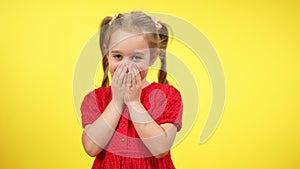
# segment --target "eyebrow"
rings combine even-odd
[[[122,52],[118,50],[115,50],[111,51],[111,53],[122,53]]]
[[[123,52],[119,50],[112,50],[111,53],[118,53],[122,54]],[[134,53],[140,55],[146,55],[144,53],[139,51],[135,51]]]
[[[142,52],[137,52],[139,51],[135,52],[135,54],[142,55],[142,56],[146,55]]]

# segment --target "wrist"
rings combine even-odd
[[[131,103],[127,105],[129,110],[131,120],[135,123],[143,124],[150,123],[154,121],[152,117],[149,114],[142,104],[139,102],[129,102]]]
[[[124,102],[121,102],[114,99],[112,99],[111,102],[111,106],[120,114],[122,114],[124,105]]]
[[[140,101],[128,101],[130,102],[126,102],[126,105],[129,107],[127,108],[139,109],[144,106],[142,104]]]

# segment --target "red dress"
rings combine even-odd
[[[130,118],[127,107],[122,116],[108,145],[96,157],[93,164],[92,169],[173,169],[175,168],[171,159],[170,150],[167,155],[159,159],[154,157],[143,143],[139,137]],[[152,117],[158,124],[169,123],[173,123],[177,127],[177,131],[181,130],[182,122],[182,99],[180,93],[177,89],[170,85],[153,82],[144,88],[143,87],[140,99],[142,104]],[[82,118],[82,126],[93,123],[98,118],[108,105],[112,98],[111,87],[101,87],[94,90],[85,96],[81,106]]]

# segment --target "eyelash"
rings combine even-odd
[[[134,60],[139,60],[143,58],[139,56],[138,56],[132,56],[131,59]],[[119,54],[115,55],[112,57],[115,58],[119,60],[123,57],[123,56]]]
[[[122,55],[116,54],[118,55],[114,55],[113,58],[120,59],[121,56],[122,58]]]
[[[140,56],[133,56],[132,59],[134,59],[135,58],[139,60],[142,59]]]

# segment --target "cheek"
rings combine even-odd
[[[144,79],[146,77],[148,70],[148,65],[144,64],[137,64],[137,68],[138,67],[141,78]]]
[[[144,79],[145,78],[147,74],[147,70],[143,70],[145,71],[140,71],[141,80],[142,79]]]
[[[118,66],[118,64],[109,64],[109,69],[111,76],[113,76],[115,71],[116,71],[116,70]]]
[[[148,65],[146,62],[142,62],[135,65],[137,66],[139,71],[142,72],[143,71],[147,71],[149,67],[149,63]]]

